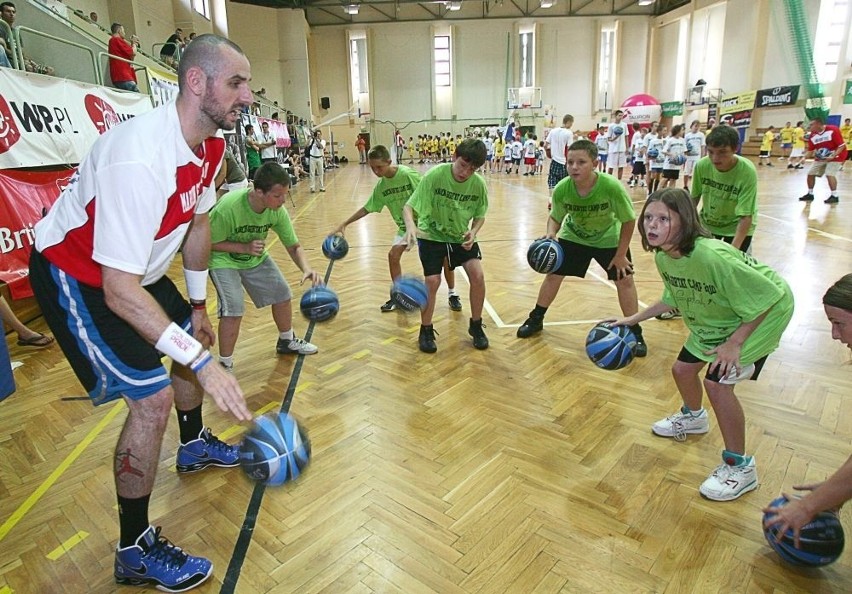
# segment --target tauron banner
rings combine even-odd
[[[126,120],[151,110],[152,106],[149,96],[57,78],[34,75],[9,68],[0,68],[0,169],[78,164],[99,135]]]
[[[762,89],[757,92],[754,108],[759,108],[776,107],[793,105],[797,102],[800,85],[788,86],[776,87],[769,89]]]

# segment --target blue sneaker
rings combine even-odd
[[[212,563],[207,559],[189,555],[160,535],[161,528],[149,527],[137,540],[134,545],[116,550],[114,573],[116,583],[123,585],[152,585],[164,592],[182,592],[192,589],[206,580],[212,574]]]
[[[239,446],[234,446],[224,443],[213,435],[208,428],[204,428],[197,439],[179,446],[176,461],[176,468],[179,473],[187,473],[201,470],[209,466],[232,467],[239,465]]]

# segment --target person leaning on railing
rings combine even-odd
[[[133,34],[128,42],[126,38],[124,26],[118,23],[113,23],[111,27],[111,35],[108,46],[109,57],[109,73],[114,87],[123,90],[139,92],[135,71],[128,61],[133,60],[139,47],[139,39]]]

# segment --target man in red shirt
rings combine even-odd
[[[108,46],[110,56],[109,63],[110,77],[114,87],[123,90],[139,92],[136,76],[132,64],[123,60],[132,60],[135,56],[140,43],[134,34],[129,43],[125,38],[125,31],[124,26],[118,23],[113,23],[111,27],[111,36]]]
[[[827,204],[835,204],[839,202],[837,194],[837,174],[847,155],[847,148],[839,128],[832,125],[826,125],[821,118],[813,118],[809,124],[810,135],[807,146],[808,154],[813,156],[815,160],[807,175],[807,193],[798,199],[801,201],[810,202],[814,200],[813,190],[816,178],[825,175],[831,192],[830,196],[823,201]]]

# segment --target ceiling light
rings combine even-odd
[[[447,3],[447,7],[449,11],[457,11],[461,9],[462,5],[462,4],[461,0],[452,0],[448,2]]]
[[[638,0],[638,5],[641,6],[646,6],[651,5],[655,3],[655,0]]]
[[[543,10],[544,9],[550,8],[555,4],[556,0],[541,0],[540,2],[540,6]]]
[[[357,15],[359,12],[359,8],[360,8],[359,4],[353,4],[355,3],[351,4],[345,5],[343,7],[345,13],[351,15]]]

